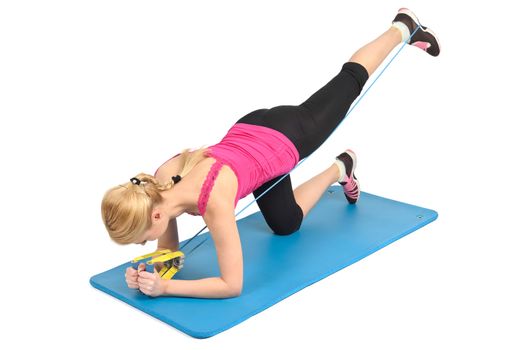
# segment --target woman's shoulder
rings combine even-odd
[[[184,160],[186,155],[186,159],[194,153],[198,149],[187,149],[182,152],[178,153],[167,160],[160,166],[157,169],[154,173],[154,176],[159,179],[158,175],[166,175],[162,177],[165,177],[169,174],[171,174],[169,177],[176,175],[176,173],[182,169]]]
[[[236,175],[230,167],[219,160],[213,158],[205,164],[203,169],[206,173],[201,189],[201,198],[207,198],[205,212],[209,210],[215,211],[218,208],[228,208],[232,207],[233,211],[237,192],[238,183]]]
[[[178,174],[174,174],[181,166],[180,164],[181,160],[180,153],[179,153],[167,160],[160,166],[157,169],[154,173],[154,177],[162,181],[167,181],[173,176]]]

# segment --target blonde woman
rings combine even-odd
[[[115,187],[106,192],[102,202],[102,218],[111,237],[116,243],[125,244],[158,240],[158,248],[177,250],[179,245],[176,218],[182,214],[201,215],[209,229],[215,245],[221,276],[196,280],[162,280],[157,272],[151,273],[144,270],[144,264],[136,269],[128,268],[125,276],[127,285],[151,296],[169,295],[208,298],[226,298],[241,295],[243,283],[243,262],[241,245],[235,218],[235,208],[238,200],[252,193],[257,197],[292,169],[302,159],[313,153],[342,121],[351,104],[360,93],[368,78],[395,47],[403,41],[417,47],[436,57],[441,51],[436,37],[429,29],[420,25],[416,16],[407,9],[400,9],[388,30],[353,54],[336,76],[304,102],[297,106],[286,105],[256,110],[238,120],[218,144],[192,151],[187,149],[162,164],[153,176],[141,173],[126,183]],[[289,175],[256,201],[267,224],[275,234],[288,235],[298,230],[303,220],[329,186],[336,182],[342,184],[347,202],[353,205],[359,198],[359,184],[355,175],[356,156],[350,149],[339,155],[327,169],[293,190]]]

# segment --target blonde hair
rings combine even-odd
[[[114,187],[110,189],[104,194],[101,205],[101,215],[106,228],[112,240],[119,244],[127,244],[135,242],[141,238],[139,238],[151,225],[151,214],[154,206],[160,204],[163,200],[160,192],[170,190],[175,185],[173,181],[165,183],[161,183],[153,176],[145,173],[141,173],[135,176],[141,183],[137,185],[130,181]],[[198,162],[208,156],[207,152],[207,148],[202,147],[191,152],[189,148],[183,150],[180,155],[183,164],[180,170],[175,174],[184,177],[191,171]]]

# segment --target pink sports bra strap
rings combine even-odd
[[[212,165],[202,186],[198,202],[198,209],[201,216],[204,216],[206,210],[206,206],[209,198],[210,193],[214,185],[214,183],[220,170],[223,165],[223,162],[219,160],[215,160],[217,161]]]

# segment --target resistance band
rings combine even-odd
[[[406,41],[389,61],[380,72],[373,81],[368,87],[363,94],[361,94],[357,100],[355,100],[342,120],[333,131],[329,135],[326,140],[340,127],[342,123],[363,98],[379,78],[407,44],[407,41]],[[290,171],[282,176],[278,181],[239,211],[235,216],[236,217],[247,208],[270,190],[281,181],[301,164],[307,159],[310,155],[303,159]],[[208,226],[204,226],[201,230],[197,232],[194,236],[183,245],[180,249],[182,252],[182,249],[202,232]],[[209,236],[201,242],[192,249],[187,255],[187,256],[204,243],[211,236]],[[419,24],[416,29],[411,34],[408,40],[409,41],[420,27]]]

